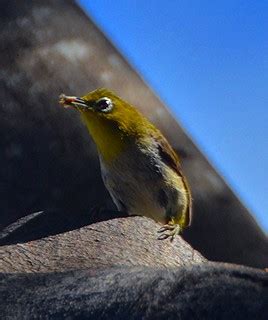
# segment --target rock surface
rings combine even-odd
[[[177,237],[171,244],[169,240],[161,241],[157,239],[157,231],[160,226],[153,221],[149,219],[141,217],[129,217],[127,218],[117,218],[92,224],[82,228],[42,239],[14,245],[4,246],[0,247],[0,272],[15,272],[19,273],[26,272],[56,272],[69,270],[86,269],[91,269],[132,266],[161,267],[176,267],[201,263],[207,260],[180,237]]]
[[[268,274],[262,271],[240,267],[209,263],[201,265],[160,269],[144,267],[125,267],[106,270],[95,269],[62,273],[36,274],[0,274],[0,294],[1,298],[0,311],[1,319],[142,319],[217,319],[242,320],[251,319],[266,320],[268,312]]]
[[[96,216],[98,223],[93,219],[88,225],[78,229],[27,242],[29,236],[43,235],[38,231],[31,234],[31,229],[46,219],[46,214],[38,213],[22,219],[12,225],[2,233],[2,240],[17,242],[16,235],[24,242],[0,246],[0,314],[3,319],[118,319],[259,319],[265,319],[268,311],[268,272],[239,266],[209,262],[178,235],[171,244],[168,240],[157,240],[157,232],[159,225],[150,219],[142,217],[115,217],[106,221],[111,212],[101,211]],[[50,229],[43,228],[44,233],[49,233]]]

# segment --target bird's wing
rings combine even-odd
[[[164,163],[170,167],[179,174],[180,178],[181,177],[185,187],[187,193],[188,199],[188,206],[186,214],[186,219],[185,223],[187,227],[191,224],[192,212],[192,200],[190,188],[187,180],[183,174],[178,156],[165,138],[161,135],[159,135],[157,139],[157,144],[159,155]]]

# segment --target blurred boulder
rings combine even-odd
[[[268,274],[262,271],[246,268],[211,263],[209,264],[160,269],[150,267],[125,267],[109,269],[96,269],[59,273],[17,274],[0,274],[0,294],[1,298],[0,311],[2,319],[159,319],[217,319],[242,320],[251,319],[266,320],[268,312]]]

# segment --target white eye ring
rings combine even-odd
[[[113,106],[113,104],[112,100],[106,97],[102,97],[104,98],[101,98],[95,102],[95,109],[98,111],[106,113],[112,110]]]

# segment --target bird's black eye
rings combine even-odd
[[[104,112],[108,112],[112,110],[113,106],[112,100],[106,97],[102,97],[104,98],[101,98],[95,102],[95,109],[98,111]]]

